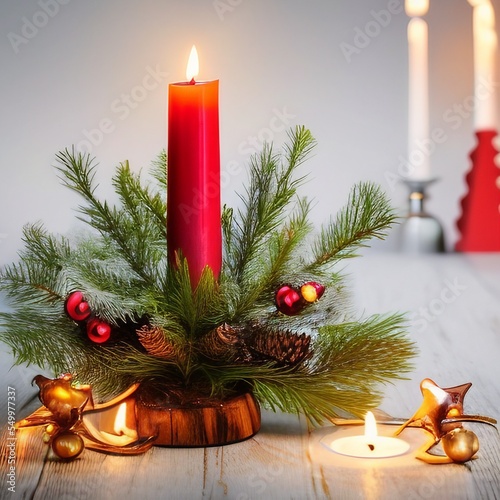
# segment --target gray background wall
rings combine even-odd
[[[183,80],[191,44],[197,44],[201,64],[200,79],[220,79],[220,113],[224,203],[237,204],[236,192],[246,180],[245,167],[254,142],[266,138],[281,144],[286,136],[282,129],[304,123],[319,141],[314,157],[306,164],[311,178],[302,191],[315,198],[314,221],[318,226],[342,205],[353,182],[371,180],[381,184],[402,214],[406,207],[406,188],[391,181],[407,151],[407,22],[403,0],[189,0],[177,1],[155,0],[3,0],[0,9],[1,98],[0,129],[2,147],[0,159],[0,265],[13,261],[21,245],[21,227],[27,222],[43,220],[51,231],[67,233],[74,229],[77,197],[61,186],[53,167],[57,151],[73,144],[86,145],[100,162],[98,177],[102,196],[113,197],[109,181],[116,163],[128,158],[135,170],[146,166],[166,144],[166,99],[168,82]],[[450,249],[457,238],[455,222],[459,215],[459,200],[465,191],[464,175],[469,167],[468,154],[475,144],[470,107],[457,117],[456,106],[463,106],[473,94],[472,9],[466,0],[430,0],[429,23],[431,129],[442,128],[447,139],[436,147],[431,157],[432,174],[442,179],[431,189],[428,209],[442,220]],[[496,14],[500,18],[500,0],[493,1]],[[382,249],[392,249],[390,240]]]

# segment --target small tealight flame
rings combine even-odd
[[[378,434],[377,429],[376,420],[372,412],[368,411],[365,417],[365,436],[367,439],[371,439],[377,437]]]
[[[194,78],[198,76],[199,70],[199,63],[197,51],[195,45],[193,45],[189,57],[186,71],[186,75],[187,81],[191,83],[195,83]]]
[[[372,452],[375,448],[374,442],[378,434],[377,429],[376,420],[372,412],[368,411],[365,417],[365,423],[364,434],[368,447]]]
[[[122,402],[119,406],[116,413],[113,429],[116,435],[123,435],[126,428],[127,430],[126,421],[127,406],[126,402]]]

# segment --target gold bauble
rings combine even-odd
[[[479,440],[475,433],[469,430],[462,428],[457,428],[445,434],[442,438],[442,447],[447,456],[453,460],[454,462],[461,463],[468,461],[476,454],[479,449]]]
[[[84,443],[82,438],[76,433],[70,431],[66,431],[57,435],[52,442],[52,449],[58,457],[64,460],[70,460],[79,456],[84,451]]]

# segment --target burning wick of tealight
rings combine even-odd
[[[386,458],[400,455],[405,453],[409,450],[410,446],[406,441],[392,437],[378,436],[376,421],[372,412],[367,412],[365,419],[364,435],[350,436],[345,437],[334,440],[329,444],[329,448],[337,453],[348,456],[362,458]]]

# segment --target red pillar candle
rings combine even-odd
[[[169,84],[168,116],[167,237],[170,261],[175,263],[175,255],[179,250],[188,261],[192,286],[196,286],[205,266],[209,266],[217,278],[220,271],[222,258],[221,214],[220,199],[220,158],[218,104],[218,81],[195,82],[197,68],[190,74],[190,68],[195,56],[197,65],[197,56],[194,47],[188,64],[187,82]]]

